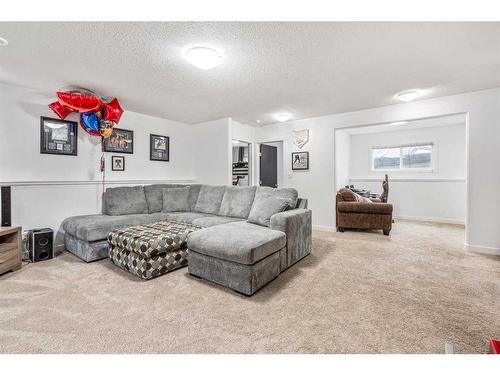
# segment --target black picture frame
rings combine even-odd
[[[154,134],[150,134],[150,161],[164,161],[169,162],[170,146],[170,136],[165,136]],[[158,141],[162,141],[165,147],[158,148]]]
[[[305,151],[301,152],[292,152],[292,170],[309,170],[309,152]]]
[[[112,156],[111,161],[112,172],[113,171],[125,171],[125,157],[123,156]],[[117,160],[121,160],[122,167],[121,168],[121,169],[115,167],[115,161]]]
[[[118,128],[113,128],[112,136],[103,140],[103,148],[104,152],[106,152],[132,154],[134,153],[134,132],[131,130],[122,129]],[[125,142],[126,144],[121,143]]]
[[[70,121],[42,116],[40,118],[40,153],[45,154],[60,155],[77,156],[78,138],[78,123],[74,121]]]

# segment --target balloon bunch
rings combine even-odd
[[[91,135],[106,138],[110,137],[114,127],[119,121],[122,115],[123,111],[117,99],[108,100],[99,96],[94,92],[86,89],[75,87],[64,87],[56,93],[58,100],[48,106],[57,114],[60,119],[66,118],[69,113],[76,112],[80,114],[80,123],[83,129]]]

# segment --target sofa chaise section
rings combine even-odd
[[[86,215],[71,217],[64,220],[62,226],[65,233],[64,240],[66,249],[83,260],[89,262],[105,258],[108,256],[107,236],[111,231],[132,226],[166,220],[167,215],[160,213],[155,214],[135,214],[115,216],[107,215]]]
[[[257,188],[255,200],[252,207],[252,213],[258,206],[260,211],[262,204],[256,203],[258,195],[263,195],[264,203],[271,196],[284,200],[285,211],[269,216],[264,212],[258,212],[252,220],[258,220],[259,225],[250,222],[234,222],[200,230],[190,235],[187,242],[190,253],[188,267],[190,274],[227,287],[245,295],[251,295],[271,281],[282,272],[310,253],[312,245],[312,234],[311,211],[307,209],[307,200],[303,199],[298,200],[296,189],[281,189]],[[295,208],[300,203],[301,208]]]
[[[285,253],[286,237],[285,233],[257,225],[245,222],[235,222],[203,229],[190,234],[188,239],[189,259],[189,272],[193,275],[230,288],[246,295],[251,295],[278,276],[281,271],[281,261],[283,257],[280,253]]]

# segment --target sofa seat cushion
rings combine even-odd
[[[194,220],[201,218],[210,217],[214,215],[204,213],[194,212],[171,212],[169,213],[165,213],[166,216],[168,221],[174,221],[192,224]]]
[[[106,239],[109,233],[114,230],[142,224],[150,223],[160,221],[165,221],[167,218],[166,214],[155,214],[151,215],[147,214],[134,214],[130,215],[111,216],[107,215],[87,215],[71,217],[64,220],[62,226],[65,232],[78,239],[90,242],[93,241],[97,241]]]
[[[248,218],[254,199],[256,190],[256,186],[247,187],[231,186],[227,186],[224,193],[219,212],[218,214],[222,216],[227,216],[231,217],[244,218],[244,219]]]
[[[212,226],[224,224],[232,222],[244,221],[244,219],[224,216],[209,216],[205,217],[199,218],[193,220],[192,224],[197,225],[201,227],[210,227]]]
[[[112,216],[135,214],[148,214],[148,207],[143,186],[124,186],[126,187],[107,188],[104,195],[104,201],[103,199],[104,208],[103,212],[107,215],[114,215]]]
[[[205,255],[241,264],[251,265],[272,254],[282,249],[286,244],[286,237],[285,233],[246,222],[234,222],[232,223],[218,225],[207,228],[191,233],[188,239],[188,248]]]

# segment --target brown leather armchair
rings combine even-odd
[[[344,232],[344,228],[360,229],[383,230],[384,235],[389,235],[392,225],[392,216],[393,208],[392,204],[386,203],[371,202],[369,199],[361,197],[349,189],[342,189],[337,192],[336,199],[336,221],[337,231]]]

